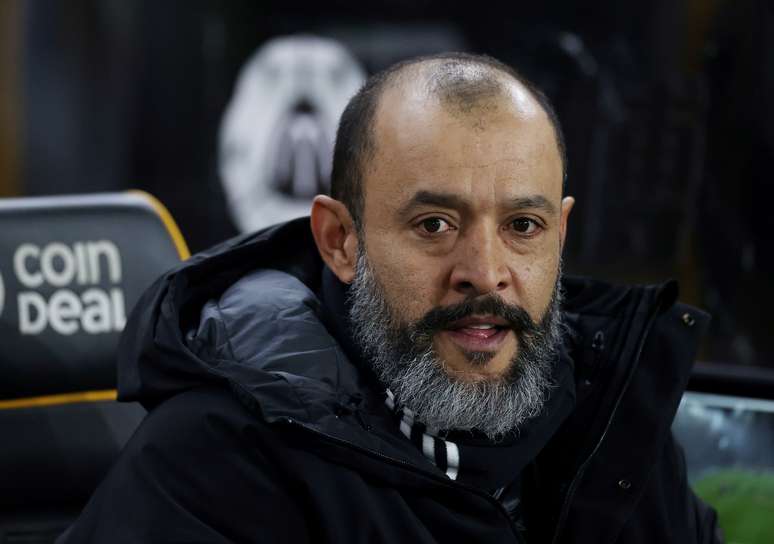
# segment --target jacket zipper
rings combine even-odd
[[[595,456],[604,441],[624,395],[628,389],[630,383],[639,364],[639,360],[646,341],[658,315],[661,307],[661,300],[657,302],[648,318],[641,337],[638,343],[634,359],[623,386],[617,397],[602,434],[589,455],[581,465],[573,478],[566,495],[560,513],[551,543],[558,544],[560,536],[564,527],[574,495],[587,468]]]
[[[290,417],[284,417],[279,420],[289,425],[299,427],[328,441],[371,456],[379,459],[387,463],[399,466],[413,473],[429,479],[447,488],[463,490],[485,499],[494,506],[501,516],[505,518],[511,531],[514,535],[517,543],[523,542],[519,532],[504,506],[491,495],[471,486],[449,480],[423,470],[408,462],[393,458],[377,451],[362,447],[342,439],[331,436],[308,426]]]

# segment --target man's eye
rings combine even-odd
[[[540,226],[537,222],[531,219],[527,218],[517,218],[511,222],[512,229],[522,235],[531,235],[536,233]]]
[[[422,220],[420,223],[420,226],[423,231],[427,233],[434,234],[442,233],[451,230],[451,226],[448,222],[443,219],[436,217],[433,217]]]

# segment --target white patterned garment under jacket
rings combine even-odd
[[[414,443],[432,463],[445,473],[450,479],[455,480],[459,472],[460,460],[459,448],[455,443],[438,437],[438,432],[432,429],[428,429],[423,423],[415,420],[414,414],[409,408],[396,404],[393,393],[388,389],[385,401],[389,409],[394,412],[399,419],[399,425],[401,433]]]

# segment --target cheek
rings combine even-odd
[[[391,306],[400,312],[405,321],[414,321],[422,317],[432,308],[438,305],[442,295],[443,283],[443,269],[438,262],[433,262],[423,255],[417,255],[409,248],[399,242],[391,243],[387,240],[375,237],[366,243],[369,258],[378,280],[385,290],[385,295]]]
[[[534,260],[528,263],[524,263],[516,273],[519,277],[518,281],[521,285],[523,290],[524,307],[535,321],[539,321],[543,316],[550,302],[555,287],[559,269],[559,261],[558,256],[549,255],[543,258]]]

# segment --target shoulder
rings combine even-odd
[[[202,457],[211,459],[237,456],[241,457],[254,456],[276,441],[271,430],[258,414],[248,410],[226,386],[213,385],[183,391],[171,397],[154,408],[146,417],[126,447],[125,456],[161,456],[171,458],[182,456],[190,462]]]
[[[269,368],[272,360],[293,353],[332,350],[335,346],[332,338],[320,319],[321,308],[319,300],[313,291],[293,275],[275,270],[266,269],[252,272],[242,278],[226,290],[219,298],[210,300],[203,306],[198,327],[186,340],[192,352],[204,360],[216,362],[225,360],[249,364],[255,368]]]
[[[144,420],[67,536],[64,542],[160,542],[164,541],[233,542],[252,541],[257,534],[263,534],[266,542],[285,541],[285,535],[293,535],[289,541],[306,541],[306,527],[303,516],[280,463],[280,441],[267,425],[240,404],[226,388],[208,387],[181,392],[158,405]]]
[[[564,307],[568,332],[568,342],[572,351],[579,383],[597,382],[598,386],[607,385],[615,391],[625,390],[631,379],[638,379],[649,373],[668,374],[671,385],[681,393],[691,371],[701,337],[710,319],[707,314],[677,301],[679,290],[676,281],[668,281],[659,285],[616,285],[590,279],[567,277],[563,282],[566,294]]]

